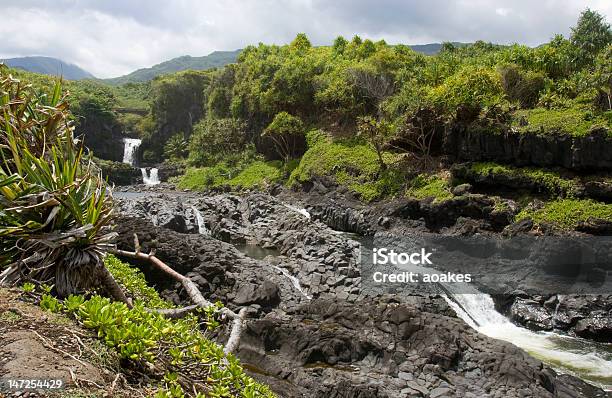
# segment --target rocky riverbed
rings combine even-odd
[[[503,215],[494,215],[477,196],[462,199],[468,206],[455,205],[433,211],[445,216],[407,217],[408,209],[426,212],[427,203],[389,203],[380,206],[364,207],[341,196],[326,195],[322,187],[313,186],[308,197],[277,189],[272,194],[252,193],[239,196],[227,193],[207,194],[117,194],[119,248],[133,250],[133,233],[137,234],[145,251],[155,248],[158,257],[195,281],[208,298],[222,301],[232,308],[249,307],[249,316],[238,355],[253,375],[272,386],[279,396],[294,397],[606,397],[606,392],[570,375],[559,374],[514,345],[482,335],[460,319],[442,295],[403,295],[371,294],[363,289],[359,264],[360,236],[373,236],[378,231],[394,229],[452,234],[497,233],[504,228]],[[178,303],[187,300],[180,287],[140,264],[151,282],[161,289],[166,297]],[[505,297],[506,309],[514,306]],[[222,330],[218,337],[222,342],[226,336]],[[446,221],[450,215],[454,223]]]

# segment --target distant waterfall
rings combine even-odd
[[[147,185],[156,185],[160,183],[160,181],[158,175],[158,169],[156,168],[151,168],[150,171],[150,175],[147,175],[147,171],[146,168],[141,168],[142,178],[143,176],[143,182]]]
[[[123,163],[128,163],[126,164],[134,165],[134,154],[140,145],[142,141],[139,139],[125,138],[123,139],[124,145]]]

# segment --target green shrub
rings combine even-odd
[[[104,263],[119,284],[123,287],[125,291],[129,292],[132,298],[146,306],[152,308],[168,308],[172,305],[160,297],[156,290],[148,285],[143,273],[128,264],[121,261],[114,256],[110,254],[105,257]]]
[[[220,163],[212,167],[192,168],[188,168],[183,176],[180,176],[177,180],[177,186],[182,189],[203,190],[214,187],[225,185],[233,176],[238,174],[238,170],[235,169],[228,166],[224,163]]]
[[[381,172],[376,151],[369,145],[356,141],[345,141],[333,142],[329,140],[321,140],[307,150],[299,164],[291,174],[288,182],[290,186],[300,182],[306,182],[317,176],[326,176],[331,177],[338,183],[359,194],[364,201],[369,201],[396,193],[400,190],[403,182],[402,174],[399,170],[390,168],[386,172]],[[384,152],[383,157],[388,165],[397,159],[397,155]]]
[[[514,65],[507,65],[499,68],[499,72],[501,77],[502,86],[509,100],[518,102],[522,108],[532,108],[538,101],[540,92],[544,87],[544,76],[536,72],[527,72],[523,71],[518,67]]]
[[[240,157],[247,148],[247,141],[246,128],[245,123],[237,119],[226,118],[228,119],[207,119],[200,122],[194,126],[194,130],[189,143],[189,163],[194,166],[213,166],[220,162],[229,162],[229,158]]]
[[[85,156],[83,148],[73,135],[74,127],[66,95],[62,95],[61,81],[57,81],[50,96],[40,95],[30,86],[16,79],[0,63],[0,269],[5,283],[18,283],[22,281],[53,281],[58,294],[63,297],[85,289],[99,287],[105,279],[99,277],[105,268],[101,267],[102,257],[114,235],[111,229],[112,198],[107,194],[107,187],[91,158]]]
[[[187,156],[188,152],[188,143],[184,136],[183,132],[179,132],[168,139],[164,146],[163,153],[166,160],[174,161],[183,159]]]
[[[295,155],[297,145],[304,136],[304,125],[300,118],[292,115],[286,112],[279,112],[274,118],[264,131],[261,137],[269,137],[274,144],[277,154],[286,162]]]
[[[155,395],[160,397],[195,396],[191,390],[184,392],[178,381],[177,373],[188,373],[190,378],[218,392],[223,391],[225,395],[218,396],[275,397],[269,388],[258,383],[245,374],[238,360],[231,354],[226,356],[223,351],[223,347],[208,339],[199,326],[203,320],[209,330],[218,326],[218,311],[221,307],[220,302],[201,313],[202,319],[192,314],[178,320],[167,318],[151,309],[171,307],[168,303],[161,299],[155,290],[148,286],[142,273],[112,256],[107,256],[105,261],[114,277],[124,286],[128,294],[136,299],[133,308],[129,309],[124,303],[112,302],[107,298],[95,295],[87,299],[82,296],[71,295],[65,299],[63,303],[48,294],[43,294],[40,304],[43,309],[56,313],[63,312],[70,316],[87,328],[93,329],[106,346],[115,351],[123,361],[133,362],[138,368],[146,368],[143,364],[148,363],[166,371],[162,381],[163,386]]]
[[[491,106],[502,103],[503,99],[503,91],[499,75],[491,68],[482,67],[466,66],[445,80],[444,83],[430,91],[429,97],[432,102],[450,112],[454,112],[460,105],[467,105],[473,107],[482,107]]]

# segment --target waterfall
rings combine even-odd
[[[292,205],[283,203],[284,206],[289,209],[301,215],[310,220],[311,219],[311,215],[310,214],[306,209],[293,206]]]
[[[124,145],[123,163],[128,163],[126,164],[134,165],[134,154],[137,149],[140,145],[142,141],[139,139],[125,138],[123,139]]]
[[[206,227],[204,219],[200,211],[194,206],[193,205],[192,209],[196,217],[197,222],[198,226],[199,234],[210,236],[211,234],[207,227]]]
[[[147,171],[146,168],[141,168],[142,178],[143,176],[143,182],[147,185],[156,185],[160,183],[160,181],[158,175],[158,169],[156,168],[151,168],[150,171],[150,176],[147,175]]]
[[[470,326],[476,330],[490,337],[507,341],[523,349],[533,356],[563,372],[572,374],[608,388],[610,387],[610,375],[612,375],[612,356],[604,344],[550,332],[535,332],[516,326],[500,313],[496,311],[493,299],[487,294],[481,293],[469,294],[452,292],[448,285],[443,287],[449,293],[443,297],[457,314],[461,318]]]
[[[292,284],[302,295],[308,299],[312,299],[312,297],[305,293],[302,288],[298,278],[297,278],[289,273],[288,271],[283,268],[276,266],[272,267],[279,271],[286,277],[290,280]]]

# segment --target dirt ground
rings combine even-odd
[[[73,321],[64,316],[46,312],[36,305],[24,301],[24,294],[15,290],[0,288],[0,397],[51,397],[74,398],[107,397],[144,397],[146,394],[129,386],[114,353],[106,348],[92,332],[81,327]],[[7,389],[8,381],[25,379],[62,380],[62,389],[46,390]]]

